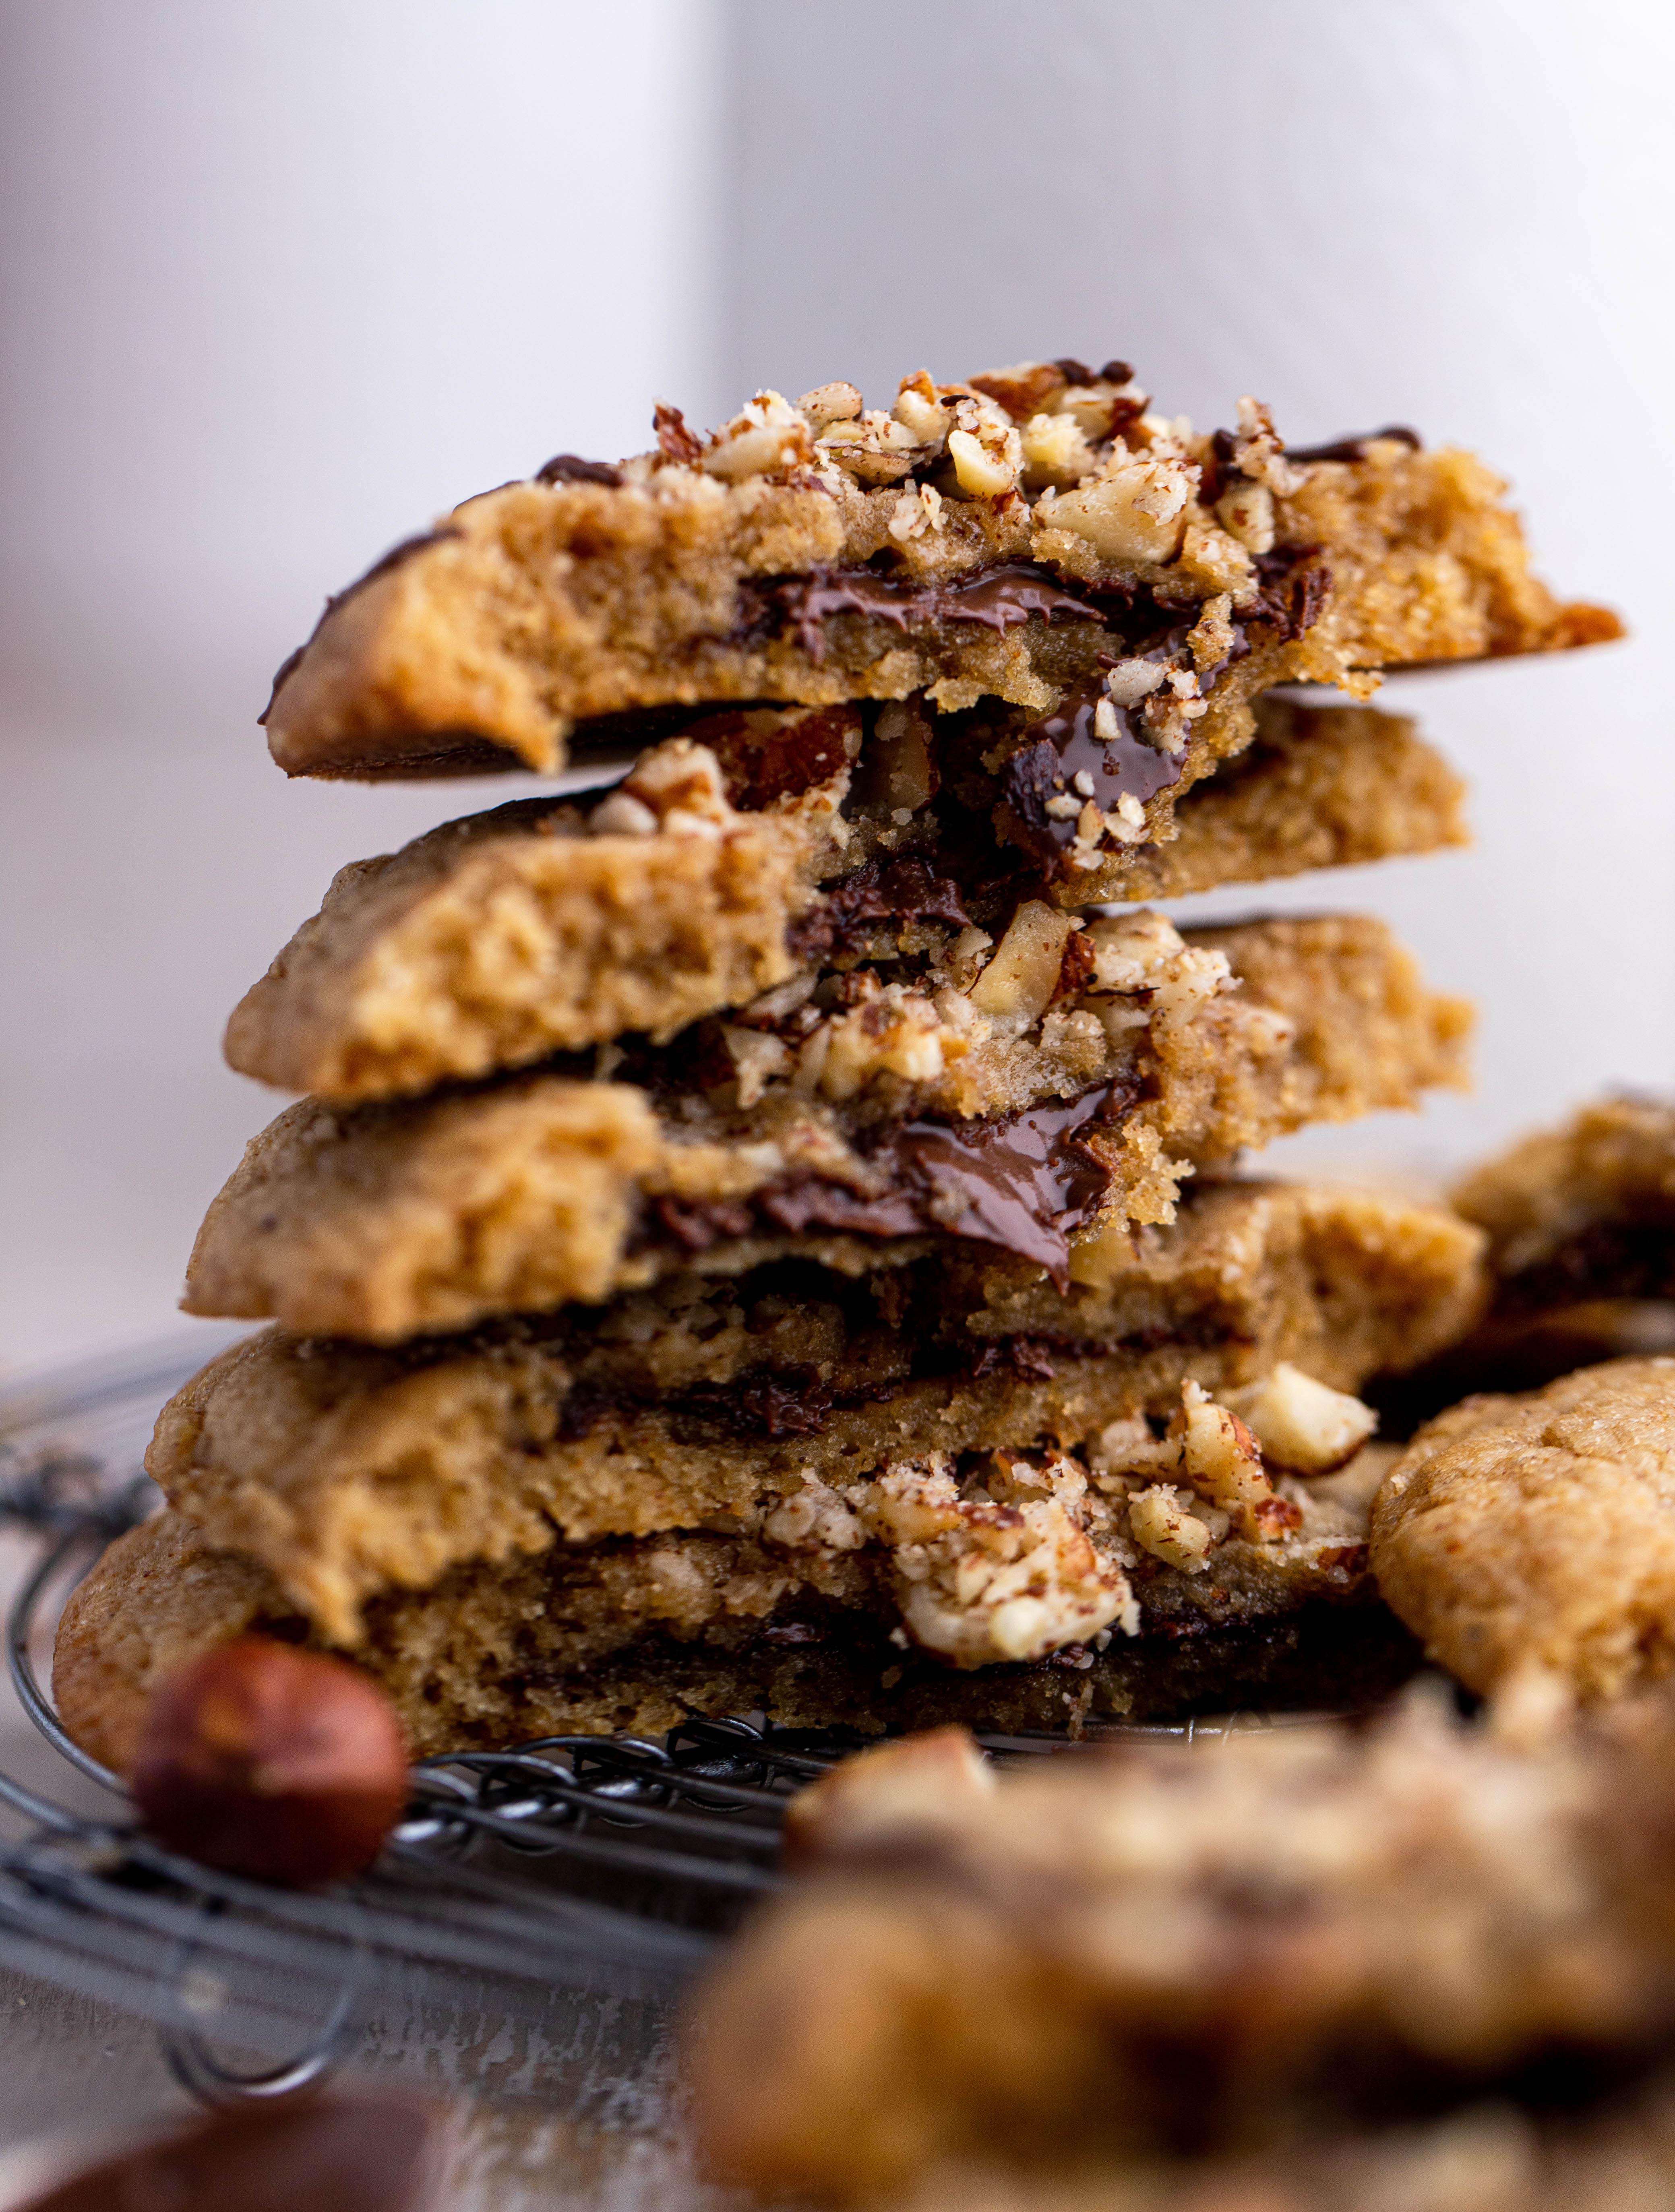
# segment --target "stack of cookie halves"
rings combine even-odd
[[[153,1680],[206,1645],[252,1627],[349,1655],[388,1686],[420,1751],[743,1711],[876,1729],[950,1717],[1013,1727],[1319,1698],[1405,1669],[1414,1650],[1367,1582],[1366,1505],[1382,1466],[1362,1385],[1436,1354],[1478,1310],[1482,1233],[1451,1214],[1362,1194],[1230,1178],[1239,1156],[1301,1126],[1402,1107],[1461,1077],[1468,1010],[1430,992],[1381,923],[1340,914],[1178,930],[1154,902],[1217,886],[1462,842],[1460,785],[1407,724],[1360,705],[1299,704],[1283,686],[1368,696],[1381,667],[1569,647],[1617,634],[1603,610],[1558,604],[1533,576],[1501,483],[1472,458],[1398,430],[1288,453],[1259,404],[1207,437],[1154,410],[1125,363],[1058,360],[944,385],[911,376],[886,412],[837,382],[790,403],[768,392],[707,439],[659,407],[657,450],[615,465],[561,456],[397,548],[338,599],[276,682],[267,734],[288,774],[360,778],[592,769],[587,795],[518,800],[349,868],[231,1019],[231,1063],[302,1097],[257,1139],[206,1218],[189,1267],[187,1309],[273,1322],[212,1364],[164,1410],[149,1462],[170,1507],[113,1549],[73,1601],[59,1638],[58,1698],[80,1739],[120,1767]]]

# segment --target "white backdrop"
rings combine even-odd
[[[256,718],[274,665],[312,625],[322,595],[457,497],[530,470],[556,448],[614,453],[647,443],[652,395],[665,390],[717,405],[710,368],[719,33],[704,0],[6,0],[0,6],[0,1367],[167,1326],[194,1226],[244,1141],[282,1102],[221,1066],[218,1039],[228,1008],[319,898],[335,866],[523,787],[517,781],[369,790],[285,782],[269,764]]]
[[[653,393],[707,421],[750,389],[854,376],[877,398],[920,362],[949,374],[1045,351],[1130,357],[1170,409],[1224,422],[1241,390],[1266,397],[1299,442],[1396,418],[1479,447],[1514,477],[1546,573],[1564,589],[1623,605],[1636,638],[1605,653],[1393,684],[1475,783],[1478,849],[1265,892],[1265,905],[1362,904],[1391,915],[1441,982],[1485,1001],[1476,1097],[1282,1148],[1332,1160],[1460,1159],[1608,1081],[1675,1082],[1675,769],[1663,723],[1668,557],[1675,24],[1647,0],[1180,0],[1168,9],[1132,0],[853,0],[842,11],[775,0],[8,0],[0,8],[0,1367],[167,1326],[191,1230],[247,1135],[277,1103],[219,1065],[221,1023],[340,864],[520,785],[375,790],[283,783],[252,725],[273,665],[312,622],[320,595],[436,509],[565,447],[609,454],[640,445]]]

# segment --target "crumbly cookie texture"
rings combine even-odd
[[[940,1757],[938,1792],[901,1790],[913,1740],[878,1751],[879,1817],[834,1819],[822,1851],[816,1820],[802,1843],[813,1877],[752,1923],[700,1994],[688,2057],[695,2118],[711,2166],[766,2191],[874,2198],[949,2159],[985,2159],[1041,2174],[1089,2160],[1247,2149],[1313,2137],[1369,2108],[1384,2118],[1554,2054],[1615,2054],[1644,2046],[1675,2013],[1675,1926],[1663,1836],[1671,1816],[1675,1722],[1663,1703],[1525,1747],[1458,1721],[1433,1685],[1359,1731],[1324,1724],[1233,1737],[1213,1752],[1150,1745],[1041,1762],[989,1788],[956,1779]]]
[[[1355,1391],[1367,1375],[1413,1364],[1467,1328],[1482,1296],[1478,1235],[1447,1213],[1345,1192],[1235,1183],[1194,1191],[1174,1227],[1109,1231],[1078,1250],[1071,1291],[1062,1298],[1027,1263],[986,1248],[949,1246],[853,1279],[793,1261],[719,1280],[682,1273],[605,1307],[385,1350],[271,1332],[233,1347],[179,1393],[161,1414],[147,1465],[167,1494],[216,1542],[259,1557],[299,1605],[341,1641],[353,1640],[361,1604],[391,1585],[423,1589],[458,1563],[675,1528],[733,1528],[767,1501],[865,1480],[887,1464],[983,1451],[1087,1450],[1100,1473],[1126,1494],[1137,1415],[1174,1418],[1187,1380],[1226,1398],[1289,1362],[1333,1391]],[[1192,1487],[1160,1463],[1154,1480]]]
[[[1466,453],[1420,450],[1407,431],[1346,441],[1325,458],[1287,455],[1263,407],[1242,401],[1237,430],[1203,436],[1153,410],[1132,379],[1069,363],[1027,365],[953,386],[907,378],[889,412],[866,410],[853,385],[828,385],[793,404],[767,392],[707,441],[660,408],[658,451],[614,466],[556,457],[537,477],[469,500],[430,532],[397,548],[328,608],[311,640],[279,673],[265,719],[273,757],[288,773],[364,777],[561,766],[575,726],[675,704],[900,698],[919,690],[955,710],[988,693],[1047,714],[1083,685],[1186,760],[1191,775],[1247,738],[1249,698],[1277,681],[1359,682],[1382,665],[1551,648],[1620,634],[1605,610],[1560,605],[1534,577],[1502,482]]]
[[[1270,921],[1180,933],[1147,909],[1076,927],[1033,902],[966,983],[844,989],[780,1008],[776,1028],[724,1028],[695,1071],[714,1086],[677,1088],[680,1065],[649,1056],[641,1071],[663,1091],[541,1073],[471,1092],[350,1109],[302,1100],[258,1137],[204,1220],[187,1272],[188,1311],[277,1319],[295,1330],[387,1341],[505,1312],[603,1299],[678,1265],[746,1265],[772,1249],[806,1249],[837,1264],[868,1265],[899,1238],[944,1234],[1016,1250],[1067,1282],[1071,1237],[1101,1222],[1170,1220],[1184,1178],[1302,1125],[1413,1104],[1423,1087],[1459,1081],[1470,1010],[1425,991],[1412,962],[1377,921],[1349,916]]]
[[[1373,1559],[1381,1593],[1435,1658],[1470,1687],[1486,1693],[1530,1680],[1583,1698],[1612,1698],[1675,1670],[1675,1358],[1660,1358],[1586,1368],[1526,1397],[1472,1397],[1422,1428],[1391,1475],[1374,1514]]]
[[[640,1030],[659,1044],[698,1017],[754,999],[797,972],[786,934],[813,899],[812,867],[847,783],[847,769],[790,805],[746,814],[729,805],[713,753],[677,739],[648,751],[626,781],[590,809],[527,800],[442,826],[392,855],[355,864],[337,874],[320,912],[300,930],[231,1016],[224,1049],[232,1066],[284,1088],[349,1100],[415,1091]]]
[[[870,788],[852,799],[849,753],[861,751],[860,718],[812,710],[773,721],[745,779],[690,738],[664,741],[607,797],[586,807],[527,800],[444,826],[391,856],[353,865],[232,1016],[225,1050],[234,1067],[278,1086],[345,1103],[413,1092],[641,1031],[660,1044],[689,1022],[750,1003],[809,971],[822,937],[838,938],[848,972],[886,965],[897,976],[952,951],[980,908],[996,938],[1037,884],[983,897],[947,872],[993,875],[996,854],[986,838],[960,859],[928,831],[924,792],[930,775],[886,754]],[[1251,750],[1191,794],[1176,816],[1174,842],[1136,848],[1077,893],[1129,902],[1464,843],[1463,785],[1405,720],[1364,708],[1314,708],[1265,701]],[[764,809],[733,805],[755,796],[770,745],[776,794]]]
[[[152,1687],[172,1668],[240,1634],[267,1633],[349,1657],[389,1692],[416,1755],[509,1745],[555,1734],[663,1731],[688,1717],[762,1711],[790,1726],[850,1725],[872,1734],[956,1719],[1004,1731],[1084,1727],[1103,1717],[1171,1719],[1259,1703],[1265,1711],[1376,1704],[1412,1673],[1419,1650],[1349,1565],[1356,1506],[1342,1476],[1320,1486],[1313,1530],[1274,1549],[1260,1603],[1191,1620],[1144,1617],[1136,1637],[1115,1629],[1035,1662],[1003,1659],[962,1668],[914,1644],[901,1624],[897,1567],[880,1547],[828,1553],[701,1533],[551,1551],[532,1559],[458,1567],[423,1594],[388,1593],[367,1606],[363,1634],[350,1646],[334,1645],[253,1559],[215,1547],[180,1513],[163,1512],[113,1547],[71,1597],[58,1633],[53,1689],[75,1740],[118,1771],[126,1769]]]

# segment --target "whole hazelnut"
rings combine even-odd
[[[344,1878],[367,1868],[404,1809],[408,1791],[407,1755],[399,1720],[386,1694],[351,1665],[269,1639],[248,1636],[211,1650],[165,1679],[153,1695],[130,1773],[131,1792],[147,1823],[165,1844],[209,1865],[282,1884],[303,1886]]]

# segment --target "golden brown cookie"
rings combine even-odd
[[[1471,1688],[1488,1694],[1526,1674],[1548,1676],[1583,1698],[1614,1698],[1675,1668],[1675,1359],[1660,1358],[1586,1368],[1525,1397],[1472,1397],[1423,1427],[1391,1475],[1374,1509],[1373,1561],[1381,1593],[1434,1656]]]
[[[1620,634],[1615,617],[1595,607],[1563,607],[1535,580],[1502,484],[1473,458],[1393,431],[1289,459],[1264,409],[1242,402],[1238,428],[1199,438],[1151,409],[1123,365],[1030,364],[953,386],[907,378],[890,412],[865,410],[855,386],[833,383],[792,404],[765,393],[707,442],[659,408],[658,451],[613,466],[558,456],[533,479],[470,499],[428,533],[402,544],[330,605],[314,635],[278,674],[266,719],[274,758],[293,775],[442,775],[514,764],[555,769],[579,725],[585,742],[647,709],[710,702],[828,703],[924,692],[952,711],[989,694],[1041,717],[1024,748],[1052,742],[1045,718],[1102,700],[1136,744],[1168,750],[1181,770],[1162,792],[1093,761],[1095,812],[1073,832],[1092,851],[1122,842],[1120,799],[1129,798],[1156,834],[1181,790],[1250,738],[1249,700],[1277,682],[1336,682],[1386,665],[1551,648]],[[1070,829],[1041,816],[1035,832],[1069,848]]]
[[[1017,1251],[1065,1282],[1072,1237],[1103,1221],[1168,1221],[1184,1178],[1302,1125],[1413,1104],[1424,1087],[1459,1081],[1469,1011],[1432,994],[1381,923],[1352,916],[1279,920],[1178,933],[1146,910],[1079,930],[1032,902],[966,989],[842,991],[786,1010],[781,1029],[726,1030],[694,1084],[658,1054],[622,1066],[648,1087],[545,1073],[420,1100],[344,1109],[303,1100],[258,1136],[205,1219],[189,1266],[185,1304],[193,1312],[276,1318],[297,1331],[385,1340],[577,1299],[598,1301],[675,1267],[739,1267],[777,1250],[800,1249],[854,1268],[887,1259],[894,1242],[944,1234]],[[1066,992],[1072,936],[1085,950]]]
[[[1075,1449],[1118,1420],[1179,1409],[1183,1380],[1237,1391],[1289,1362],[1332,1389],[1354,1391],[1368,1374],[1411,1365],[1466,1328],[1481,1297],[1477,1234],[1444,1212],[1347,1193],[1237,1183],[1195,1190],[1174,1227],[1111,1231],[1078,1249],[1071,1290],[1062,1299],[1028,1264],[980,1246],[946,1245],[854,1279],[786,1261],[719,1280],[680,1273],[613,1304],[385,1349],[270,1333],[234,1346],[177,1395],[162,1414],[147,1464],[167,1493],[219,1543],[251,1552],[339,1639],[353,1636],[358,1605],[391,1583],[422,1589],[456,1563],[574,1541],[722,1523],[816,1480],[831,1486],[867,1476],[888,1462],[988,1449]]]
[[[921,784],[883,775],[853,796],[841,732],[808,735],[814,713],[774,719],[779,793],[764,811],[735,808],[760,788],[722,775],[706,790],[691,741],[665,741],[608,797],[586,808],[528,800],[443,826],[394,854],[343,870],[324,902],[233,1014],[225,1048],[233,1066],[276,1085],[345,1103],[415,1091],[642,1030],[658,1043],[699,1017],[743,1006],[819,962],[822,938],[841,939],[845,956],[903,973],[928,967],[979,915],[996,938],[1035,883],[988,894],[969,878],[996,873],[997,854],[942,793],[912,808],[910,856],[895,864],[896,799],[921,800]],[[1265,701],[1256,744],[1183,803],[1173,843],[1138,848],[1086,889],[1101,898],[1138,901],[1464,842],[1461,784],[1405,721],[1363,708],[1314,708]]]
[[[1569,2069],[1640,2051],[1675,2018],[1675,1917],[1665,1838],[1675,1804],[1675,1721],[1664,1703],[1523,1749],[1457,1721],[1433,1686],[1370,1727],[1278,1728],[1201,1748],[1138,1745],[1028,1764],[1024,1771],[912,1795],[892,1771],[912,1747],[881,1752],[879,1818],[836,1822],[812,1875],[753,1922],[699,1995],[689,2050],[695,2123],[713,2169],[767,2191],[881,2200],[941,2162],[992,2160],[1024,2173],[1318,2141],[1362,2117],[1425,2110],[1551,2054]]]

